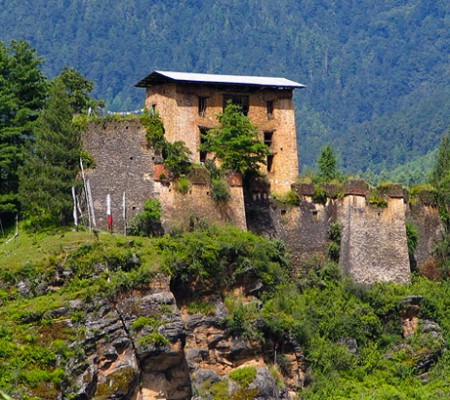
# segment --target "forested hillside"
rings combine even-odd
[[[329,142],[341,155],[342,165],[348,172],[388,170],[435,149],[442,134],[450,124],[449,56],[450,50],[450,6],[447,0],[389,0],[369,1],[283,0],[276,2],[252,0],[216,0],[205,2],[190,0],[132,0],[117,2],[102,0],[79,1],[43,0],[0,0],[0,40],[25,39],[45,58],[44,70],[49,77],[57,75],[65,64],[75,68],[96,83],[96,96],[106,100],[110,110],[128,110],[142,107],[144,92],[133,87],[136,82],[154,69],[236,74],[277,75],[299,81],[309,86],[296,94],[301,166],[312,166],[322,146]]]

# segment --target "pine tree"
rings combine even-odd
[[[18,168],[23,164],[25,145],[32,135],[32,127],[43,105],[47,90],[47,81],[39,68],[42,61],[25,41],[13,41],[9,49],[0,41],[0,218],[8,220],[18,211],[18,201],[17,197],[18,187]]]
[[[450,200],[450,130],[448,130],[442,138],[439,147],[435,166],[432,172],[431,178],[431,182],[435,187],[437,191],[437,200],[439,205],[440,215],[447,228],[447,232],[450,233],[450,214],[449,210]]]
[[[320,182],[329,182],[335,179],[339,179],[339,172],[337,166],[337,157],[334,151],[331,146],[327,145],[321,149],[320,157],[317,159],[318,169],[318,177]]]
[[[33,220],[39,226],[50,224],[66,224],[70,219],[72,207],[71,189],[76,183],[81,147],[80,132],[78,127],[72,122],[73,116],[73,109],[71,105],[71,99],[63,82],[56,78],[49,92],[49,98],[46,106],[38,120],[35,132],[35,141],[29,153],[25,164],[20,171],[20,200],[25,214]]]
[[[268,147],[261,141],[257,137],[258,134],[257,129],[251,122],[248,117],[243,114],[240,106],[229,103],[226,107],[224,111],[218,115],[219,126],[210,130],[205,138],[200,150],[214,153],[214,157],[221,161],[221,169],[228,171],[236,171],[244,175],[258,170],[261,164],[266,164],[266,157],[269,152]]]

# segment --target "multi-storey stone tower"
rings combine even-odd
[[[272,149],[266,164],[261,171],[267,174],[273,192],[287,192],[298,173],[298,158],[293,97],[293,89],[304,88],[302,84],[282,78],[204,74],[160,71],[154,71],[135,85],[146,88],[146,108],[151,111],[158,112],[164,123],[167,139],[172,142],[178,140],[184,141],[192,153],[194,162],[203,162],[206,155],[199,151],[202,134],[207,134],[207,131],[217,125],[217,115],[221,112],[228,101],[241,106],[243,111],[258,129],[259,137]]]

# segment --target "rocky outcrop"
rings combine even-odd
[[[97,300],[89,305],[83,327],[85,333],[81,341],[73,345],[79,354],[66,368],[68,376],[72,376],[70,389],[64,394],[79,400],[90,399],[174,400],[211,398],[211,393],[222,393],[225,397],[217,398],[230,398],[234,395],[260,399],[290,399],[302,385],[304,378],[301,351],[297,349],[277,354],[275,344],[255,338],[251,339],[241,335],[233,335],[224,322],[229,313],[219,295],[206,300],[214,305],[207,314],[189,313],[186,306],[178,307],[174,294],[170,291],[169,278],[160,274],[146,290],[135,290],[119,296],[115,301]],[[282,368],[273,363],[277,357],[283,360]],[[251,380],[244,379],[248,374]]]

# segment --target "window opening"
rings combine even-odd
[[[264,143],[269,147],[271,147],[273,138],[273,131],[264,131]]]
[[[207,98],[205,97],[199,97],[198,108],[198,112],[201,117],[204,117],[205,115],[207,104]]]
[[[274,103],[274,101],[268,101],[266,102],[267,110],[267,117],[269,120],[273,119]]]
[[[150,108],[150,115],[152,116],[156,116],[156,104],[152,104]]]
[[[235,95],[224,95],[224,99],[223,108],[225,108],[227,104],[230,100],[232,104],[240,106],[244,115],[247,116],[247,115],[249,111],[249,96]]]
[[[269,154],[267,157],[267,170],[268,172],[272,172],[273,164],[274,155],[273,154]]]

